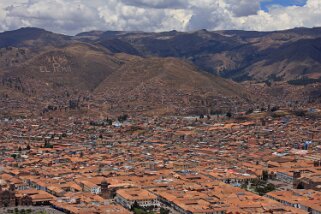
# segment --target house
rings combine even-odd
[[[116,192],[116,194],[115,201],[122,205],[123,206],[129,210],[136,201],[140,206],[145,208],[148,207],[152,207],[156,208],[160,206],[160,202],[158,201],[157,196],[153,194],[146,190],[138,188],[131,188],[127,189],[121,189]]]
[[[98,194],[97,195],[101,193],[101,187],[95,184],[90,181],[86,180],[82,180],[84,181],[80,181],[80,186],[82,186],[84,192],[90,192],[94,194]]]

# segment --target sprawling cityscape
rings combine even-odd
[[[0,0],[0,214],[321,214],[321,0],[315,0],[59,0]]]
[[[223,115],[214,115],[202,117],[151,117],[129,118],[122,122],[108,122],[104,120],[93,121],[89,118],[45,119],[1,120],[1,177],[0,205],[7,210],[14,210],[14,206],[46,206],[50,213],[130,213],[134,204],[150,213],[317,213],[321,213],[321,141],[320,119],[291,115],[276,117],[272,113],[255,111],[242,121]],[[285,114],[285,110],[278,110],[278,114]]]

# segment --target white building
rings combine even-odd
[[[80,182],[80,184],[83,188],[83,191],[86,192],[90,192],[94,194],[100,194],[101,192],[101,187],[89,181],[85,180],[84,180]]]

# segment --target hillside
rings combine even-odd
[[[298,79],[307,77],[307,72],[314,77],[320,75],[319,65],[321,61],[319,48],[320,44],[321,28],[298,28],[284,31],[266,32],[230,31],[220,31],[212,32],[204,30],[186,33],[174,31],[159,33],[127,32],[113,32],[80,34],[79,39],[85,39],[81,35],[91,35],[91,40],[87,41],[105,47],[116,53],[125,53],[143,56],[176,57],[183,59],[187,59],[203,70],[239,81],[251,80],[262,81],[286,81]],[[285,63],[288,68],[284,69]]]
[[[29,29],[26,39],[21,36],[27,29],[23,29],[11,32],[13,36],[20,35],[14,42],[10,42],[10,46],[2,48],[0,60],[1,88],[5,91],[4,97],[8,94],[17,94],[13,97],[15,101],[22,97],[27,97],[29,101],[25,105],[33,105],[35,112],[51,112],[52,110],[70,108],[71,103],[75,104],[73,108],[81,109],[99,114],[111,112],[117,112],[142,113],[147,112],[155,114],[174,113],[184,114],[191,113],[207,113],[219,109],[229,110],[231,102],[247,102],[249,96],[242,86],[232,82],[202,71],[186,60],[175,58],[145,57],[137,56],[138,52],[132,50],[125,53],[129,46],[121,40],[105,46],[97,43],[85,42],[84,38],[100,36],[102,32],[95,32],[79,35],[72,39],[57,34],[53,34],[37,29]],[[42,34],[50,34],[45,37],[62,43],[55,45],[43,45],[45,40]],[[115,35],[109,34],[110,38]]]
[[[274,82],[280,82],[286,89],[289,82],[292,86],[288,89],[294,91],[295,87],[319,82],[321,78],[321,28],[307,29],[294,29],[285,31],[273,32],[221,31],[212,32],[205,30],[186,33],[174,31],[158,33],[108,31],[95,31],[81,33],[73,37],[52,33],[38,28],[24,28],[14,31],[0,33],[0,70],[1,88],[4,105],[10,106],[17,102],[32,106],[31,113],[46,112],[58,109],[83,109],[86,113],[101,114],[115,113],[156,114],[197,114],[218,111],[224,112],[239,110],[246,110],[252,106],[256,106],[255,100],[265,104],[275,95],[268,88],[259,98],[251,95],[253,89],[246,84],[249,79],[253,83],[263,82],[269,85]],[[314,97],[315,91],[308,89],[305,93]],[[219,76],[245,83],[241,85],[229,80],[224,79]],[[283,103],[287,100],[278,99]]]
[[[96,93],[104,96],[111,110],[133,111],[137,112],[146,111],[153,111],[157,110],[163,112],[169,111],[177,114],[209,112],[221,108],[227,110],[231,108],[233,101],[240,101],[244,102],[248,95],[244,89],[237,84],[198,70],[190,63],[173,58],[159,58],[155,57],[149,58],[133,57],[115,72],[106,78],[97,89]],[[117,57],[127,58],[126,54],[122,54]]]

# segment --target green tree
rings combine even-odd
[[[123,122],[128,120],[128,115],[126,114],[119,116],[118,119],[119,122]]]
[[[44,148],[53,148],[53,146],[52,143],[51,145],[49,141],[45,141]]]
[[[299,117],[304,117],[306,115],[304,110],[296,110],[298,111],[294,111],[294,114]]]
[[[131,210],[135,209],[136,208],[141,208],[137,201],[134,201],[133,205],[131,206]]]
[[[169,210],[162,207],[160,209],[160,214],[168,214],[171,212]]]
[[[246,115],[252,114],[254,110],[251,108],[246,111]]]
[[[267,181],[269,177],[268,171],[264,170],[263,169],[262,176],[264,181]]]
[[[274,112],[279,110],[279,107],[277,106],[275,106],[271,108],[271,112]]]

